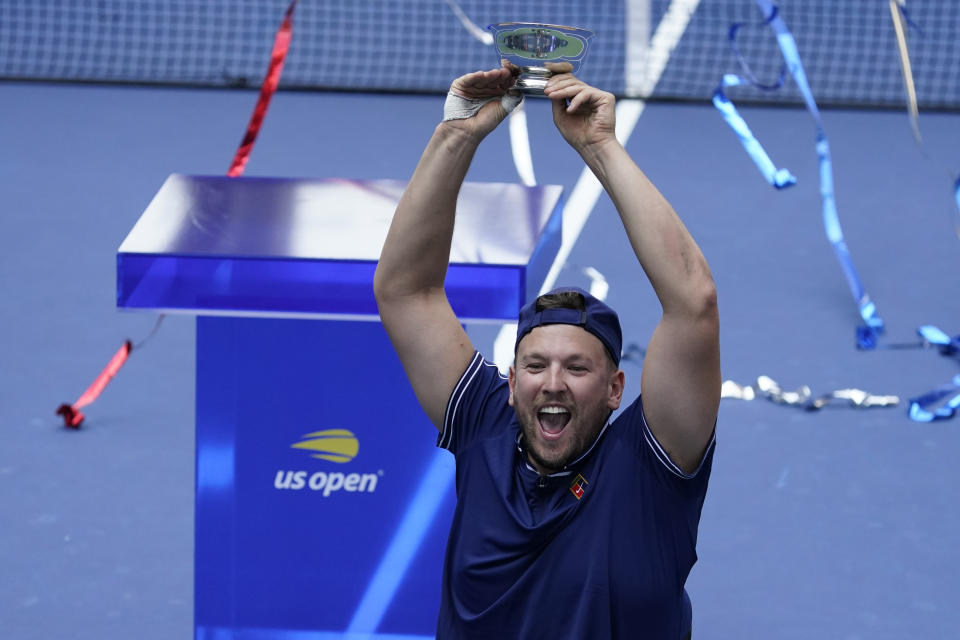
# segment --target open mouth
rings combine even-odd
[[[565,408],[557,406],[547,406],[540,409],[537,414],[541,432],[546,439],[554,439],[558,438],[570,420],[570,412]]]

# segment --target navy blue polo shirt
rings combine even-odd
[[[563,471],[543,478],[528,464],[514,410],[508,404],[508,383],[496,368],[476,353],[450,398],[438,444],[455,454],[457,503],[446,551],[437,638],[458,640],[499,638],[600,640],[610,638],[679,639],[689,631],[690,613],[683,586],[696,559],[697,531],[715,447],[712,440],[697,471],[687,475],[664,453],[644,420],[640,397],[608,424],[590,449]]]

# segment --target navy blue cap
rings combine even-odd
[[[538,326],[552,324],[567,324],[579,326],[596,336],[603,344],[618,367],[622,351],[622,334],[618,316],[613,309],[584,290],[574,287],[565,287],[552,290],[545,295],[567,292],[576,292],[584,297],[585,310],[566,308],[551,308],[537,311],[535,300],[523,307],[519,315],[517,337],[515,344],[515,351],[524,336]]]

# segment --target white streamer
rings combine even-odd
[[[447,4],[468,32],[485,45],[492,45],[494,42],[493,35],[487,31],[483,30],[470,20],[468,16],[464,13],[457,3],[452,0],[445,0]]]
[[[583,272],[591,281],[589,292],[592,296],[602,301],[606,300],[609,290],[609,284],[605,277],[599,271],[592,267],[585,267]]]
[[[753,385],[742,385],[730,380],[723,381],[721,389],[721,398],[750,401],[757,397],[762,397],[776,404],[799,407],[808,411],[818,411],[832,404],[838,400],[842,403],[855,408],[887,408],[899,406],[900,398],[895,395],[879,395],[858,389],[850,388],[839,389],[814,398],[809,386],[803,385],[794,391],[787,391],[781,388],[778,383],[768,376],[760,375]]]
[[[522,183],[526,186],[535,186],[537,182],[535,177],[527,125],[527,120],[523,102],[510,114],[509,129],[512,153],[515,166]]]
[[[918,109],[916,93],[906,39],[906,20],[901,12],[906,6],[906,0],[889,0],[889,8],[894,27],[898,48],[900,62],[910,120],[914,136],[918,145],[922,144],[918,120]]]

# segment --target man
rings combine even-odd
[[[716,292],[706,260],[674,211],[614,138],[615,98],[554,67],[546,89],[558,130],[592,170],[616,206],[633,249],[662,306],[662,317],[650,340],[642,369],[641,395],[612,422],[607,421],[621,403],[625,373],[618,368],[622,339],[618,317],[607,305],[580,290],[566,290],[542,298],[521,310],[515,359],[506,380],[475,351],[444,294],[444,279],[450,250],[457,196],[476,148],[520,100],[512,89],[517,69],[507,67],[464,75],[453,82],[445,107],[445,119],[436,129],[398,206],[373,280],[380,314],[421,405],[440,432],[437,444],[454,452],[457,464],[457,505],[445,559],[437,638],[548,638],[552,639],[651,638],[676,640],[690,636],[690,606],[683,586],[695,559],[697,528],[710,470],[721,383]]]

